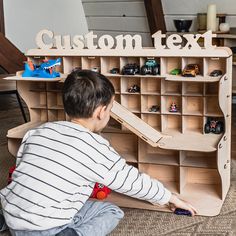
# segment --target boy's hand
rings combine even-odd
[[[169,202],[170,208],[173,211],[175,211],[176,208],[179,208],[190,211],[191,212],[191,216],[193,216],[197,213],[195,208],[192,205],[185,201],[178,198],[178,196],[174,194],[172,194],[172,195]]]

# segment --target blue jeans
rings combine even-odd
[[[118,225],[119,221],[123,218],[124,214],[120,208],[115,205],[108,202],[94,201],[89,200],[85,204],[81,209],[74,217],[70,224],[42,231],[34,231],[16,230],[10,229],[11,235],[14,236],[52,236],[57,234],[67,228],[73,229],[77,234],[79,236],[103,236],[108,234]]]

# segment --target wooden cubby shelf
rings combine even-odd
[[[127,162],[153,177],[158,179],[168,188],[193,204],[200,215],[213,216],[219,213],[230,185],[231,100],[231,75],[232,57],[227,48],[213,48],[205,53],[203,49],[193,53],[188,50],[180,50],[162,49],[154,51],[150,49],[140,51],[136,50],[123,50],[121,54],[116,50],[114,54],[111,49],[105,51],[104,56],[100,49],[94,49],[94,55],[87,49],[70,54],[70,51],[62,50],[55,55],[53,49],[42,50],[41,54],[39,49],[30,50],[27,55],[28,59],[40,64],[44,59],[50,59],[57,58],[59,54],[63,63],[55,69],[61,73],[61,77],[54,79],[32,78],[21,78],[21,71],[15,76],[6,79],[16,80],[19,93],[28,106],[30,115],[30,122],[10,130],[7,133],[9,150],[15,157],[21,141],[26,131],[48,121],[64,120],[68,119],[64,111],[61,96],[61,90],[64,80],[69,73],[76,68],[85,69],[95,69],[106,75],[115,87],[115,102],[112,109],[112,117],[102,134],[121,155],[125,158]],[[122,75],[122,68],[129,63],[135,63],[141,67],[148,58],[154,58],[160,65],[160,74],[156,75]],[[156,210],[169,211],[167,207],[153,206],[152,204],[112,192],[107,199],[121,206]],[[170,75],[171,71],[176,68],[183,69],[186,65],[193,63],[198,64],[201,72],[195,77],[184,77],[180,75]],[[224,123],[224,130],[222,134],[204,133],[204,126],[210,116],[218,119]],[[215,77],[210,77],[210,72],[215,69],[222,69],[223,75]],[[140,86],[140,91],[132,93],[127,90],[134,85]],[[169,111],[172,101],[177,105],[177,111]],[[115,74],[110,73],[113,68],[118,68],[119,72]],[[158,110],[151,110],[151,106],[157,106]],[[142,56],[141,52],[145,52]]]

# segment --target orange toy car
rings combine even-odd
[[[199,66],[198,64],[188,64],[188,66],[187,64],[182,72],[182,76],[187,77],[194,77],[200,73]]]

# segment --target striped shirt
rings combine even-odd
[[[171,194],[161,183],[145,174],[139,172],[137,168],[126,164],[125,160],[110,146],[108,141],[102,137],[77,124],[66,121],[61,121],[57,122],[50,122],[27,132],[24,137],[21,145],[17,154],[16,168],[12,176],[12,183],[0,191],[1,202],[7,224],[11,228],[17,230],[44,230],[70,223],[74,215],[78,212],[91,194],[96,181],[107,186],[114,191],[153,203],[164,204],[169,201]]]

